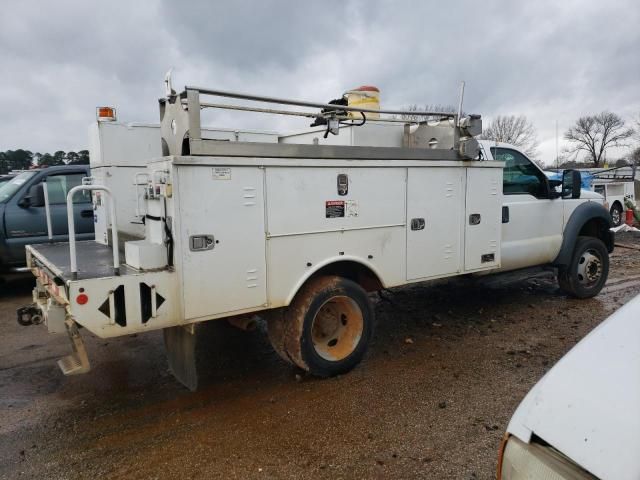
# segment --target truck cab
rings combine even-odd
[[[542,170],[522,152],[512,145],[486,140],[480,141],[484,159],[504,161],[503,180],[502,234],[501,270],[505,271],[541,265],[550,264],[560,267],[566,265],[567,257],[571,256],[568,240],[574,241],[579,234],[595,233],[610,251],[614,243],[608,231],[608,223],[603,206],[604,198],[599,193],[580,189],[578,184],[571,195],[567,195],[560,191],[558,182],[550,181]],[[564,178],[568,178],[571,171],[567,171]],[[591,224],[585,225],[585,221],[591,221]]]
[[[82,183],[82,178],[90,175],[88,165],[76,165],[72,166],[58,166],[22,172],[0,187],[0,273],[9,273],[19,271],[25,267],[25,245],[49,242],[46,219],[43,184],[46,181],[49,199],[53,242],[62,242],[68,239],[66,204],[66,195],[70,189]],[[74,205],[74,215],[78,238],[88,240],[94,238],[94,223],[91,196],[87,191],[77,195]]]

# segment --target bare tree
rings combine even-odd
[[[640,166],[640,146],[639,146],[634,149],[630,155],[629,154],[628,160],[631,165]]]
[[[581,152],[585,152],[589,161],[591,161],[594,167],[599,167],[603,162],[603,157],[605,152],[608,147],[617,146],[628,146],[626,142],[634,133],[633,128],[627,128],[623,119],[619,115],[605,111],[595,115],[580,117],[570,129],[565,132],[564,138],[572,144],[567,151],[577,157]]]
[[[639,114],[635,117],[633,122],[635,126],[635,130],[634,137],[638,140],[640,141],[640,113],[637,113]]]
[[[523,115],[517,116],[513,115],[499,116],[493,119],[491,123],[484,129],[480,138],[494,141],[507,143],[520,148],[529,157],[534,159],[538,156],[537,152],[538,142],[536,130],[532,123]]]

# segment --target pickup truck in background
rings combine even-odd
[[[11,174],[6,174],[4,175],[0,175],[0,187],[7,183],[17,175]]]
[[[19,174],[0,186],[0,276],[25,270],[25,245],[49,242],[46,221],[43,182],[47,182],[51,215],[53,242],[68,241],[68,233],[66,207],[66,195],[70,189],[82,183],[82,178],[90,176],[89,165],[68,165],[27,171]],[[79,239],[89,240],[94,238],[94,226],[93,211],[90,192],[83,192],[75,197],[74,214],[77,235]]]

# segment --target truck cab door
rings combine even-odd
[[[502,270],[508,270],[546,264],[555,258],[561,248],[563,228],[563,201],[552,193],[546,176],[536,165],[521,152],[513,148],[503,147],[490,147],[494,160],[504,161],[503,178],[502,253]]]
[[[68,230],[66,208],[66,195],[70,189],[82,183],[82,178],[88,175],[85,170],[77,171],[54,171],[45,176],[39,176],[33,181],[10,202],[5,211],[5,225],[10,262],[23,264],[25,260],[25,245],[48,242],[45,208],[43,205],[31,205],[25,199],[29,194],[29,190],[34,186],[43,181],[47,182],[52,227],[53,241],[59,242],[68,240]],[[90,192],[78,192],[74,198],[74,218],[77,236],[77,240],[85,240],[93,238],[93,213]]]

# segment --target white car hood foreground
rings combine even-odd
[[[528,443],[533,433],[588,471],[602,479],[640,479],[640,294],[616,312],[591,332],[557,363],[530,391],[517,409],[508,426],[508,432]]]

